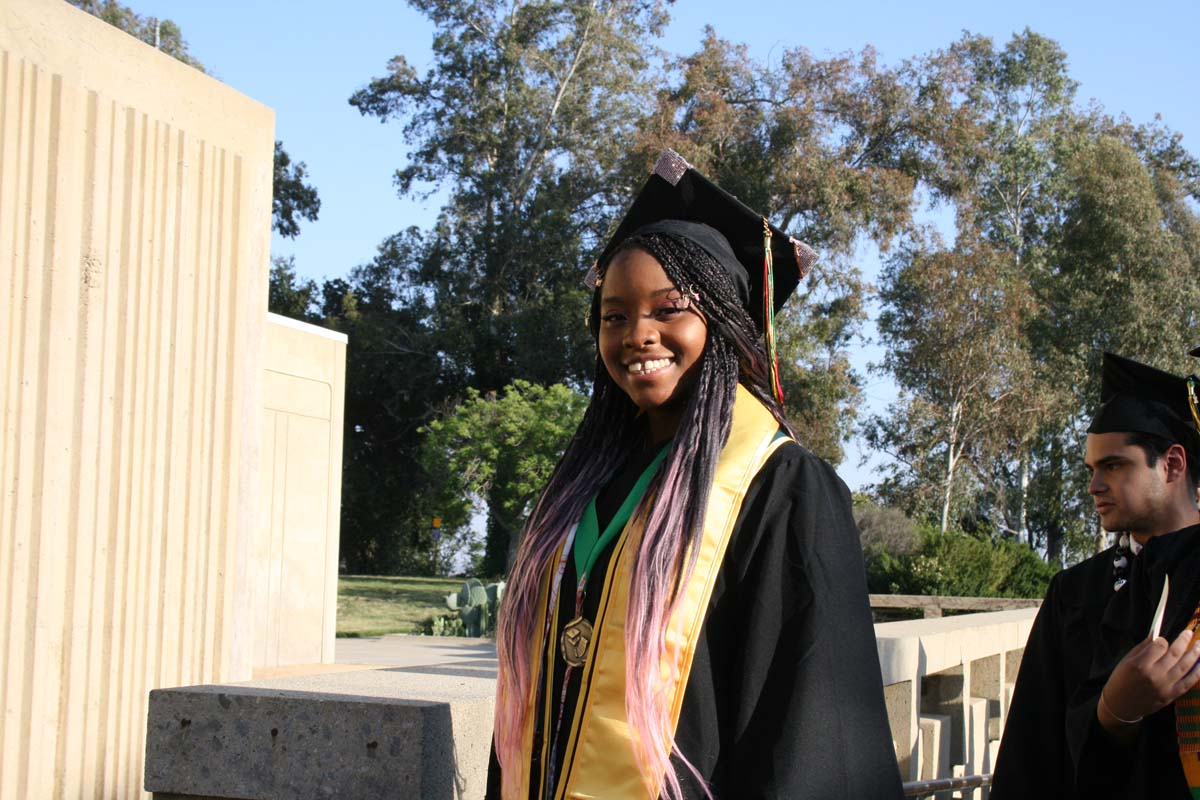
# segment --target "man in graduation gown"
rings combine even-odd
[[[1200,476],[1200,446],[1194,380],[1180,378],[1138,363],[1105,354],[1103,398],[1105,402],[1088,432],[1087,464],[1094,471],[1090,488],[1105,526],[1125,528],[1144,547],[1131,566],[1128,584],[1107,601],[1100,618],[1089,675],[1067,705],[1066,734],[1079,797],[1157,798],[1191,798],[1176,729],[1176,703],[1196,681],[1195,666],[1200,650],[1193,648],[1190,627],[1200,599],[1200,512],[1196,504],[1196,489]]]
[[[1065,720],[1068,700],[1088,676],[1101,616],[1108,601],[1124,587],[1133,550],[1141,547],[1124,534],[1121,542],[1053,576],[1025,647],[994,771],[991,795],[992,800],[1022,800],[1040,797],[1074,800],[1078,795],[1074,792],[1074,771],[1065,736]]]
[[[1184,380],[1129,360],[1105,354],[1101,407],[1090,426],[1086,462],[1094,474],[1089,488],[1105,529],[1123,531],[1116,545],[1055,576],[1036,619],[1025,650],[993,778],[992,798],[1071,798],[1087,796],[1076,789],[1076,767],[1069,748],[1066,720],[1073,696],[1087,682],[1103,640],[1101,622],[1127,604],[1143,544],[1186,525],[1195,513],[1194,481],[1171,460],[1181,455],[1195,466],[1196,436]],[[1191,504],[1183,495],[1189,485]]]

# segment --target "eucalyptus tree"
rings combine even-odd
[[[653,41],[667,21],[665,2],[638,0],[580,0],[528,2],[412,0],[434,24],[433,61],[423,75],[401,54],[349,99],[361,113],[399,126],[397,141],[408,149],[393,177],[401,196],[440,198],[442,207],[432,227],[401,230],[382,245],[379,256],[351,277],[352,292],[368,287],[374,299],[359,306],[359,326],[370,326],[376,334],[351,346],[371,380],[350,390],[361,393],[360,416],[347,428],[350,536],[400,545],[415,536],[419,508],[436,514],[436,488],[418,462],[420,428],[450,401],[473,389],[486,396],[520,379],[547,386],[565,381],[579,388],[589,380],[596,363],[585,320],[589,299],[581,280],[608,224],[633,194],[637,183],[625,174],[625,153],[651,99]],[[507,553],[512,532],[505,491],[522,480],[515,461],[502,461],[487,488],[489,553]],[[382,479],[392,489],[387,520],[366,512]]]
[[[936,513],[942,533],[948,531],[955,499],[973,492],[963,490],[963,481],[973,481],[976,488],[984,481],[988,441],[1032,410],[1019,390],[1022,374],[1029,370],[1028,351],[1021,337],[1012,334],[1025,326],[1034,308],[1027,281],[1015,271],[1003,252],[986,240],[968,241],[963,237],[953,248],[905,246],[889,262],[882,278],[883,311],[877,324],[886,350],[883,366],[894,376],[903,393],[890,412],[893,422],[877,418],[867,429],[868,442],[896,457],[930,494],[923,503],[927,517]]]
[[[639,124],[649,95],[651,41],[666,23],[665,3],[626,0],[551,2],[415,0],[412,4],[434,22],[433,64],[423,76],[400,55],[349,100],[363,114],[398,123],[410,149],[394,180],[401,196],[427,195],[442,188],[446,200],[432,229],[401,234],[410,239],[414,260],[387,266],[399,270],[398,279],[428,299],[427,327],[438,334],[440,351],[465,386],[492,392],[519,378],[551,384],[565,377],[581,382],[590,372],[593,360],[583,321],[588,299],[580,281],[586,258],[614,212],[633,193],[619,173],[626,144]]]
[[[918,81],[907,65],[892,69],[879,64],[872,48],[820,59],[804,48],[786,49],[776,63],[761,63],[750,58],[745,48],[720,39],[710,27],[697,51],[673,62],[673,81],[658,92],[654,115],[635,140],[633,158],[646,164],[663,147],[675,148],[716,181],[754,207],[768,210],[773,222],[820,250],[821,258],[779,320],[781,367],[789,414],[807,445],[836,464],[843,458],[842,443],[852,431],[860,395],[859,378],[850,367],[848,351],[861,331],[867,290],[857,263],[864,242],[885,249],[911,225],[926,146],[922,135],[935,108],[920,96]]]
[[[945,50],[921,59],[926,91],[944,105],[943,122],[926,128],[930,149],[924,177],[935,203],[947,203],[954,211],[956,241],[934,259],[929,251],[912,247],[884,276],[884,332],[896,353],[926,353],[923,362],[940,366],[926,375],[906,371],[904,359],[894,354],[885,365],[914,398],[871,423],[876,442],[906,442],[910,452],[944,452],[947,469],[941,485],[950,489],[955,463],[968,465],[972,480],[960,485],[962,513],[985,518],[995,531],[1010,532],[1043,550],[1051,561],[1086,552],[1097,529],[1087,498],[1081,458],[1084,422],[1097,401],[1100,352],[1107,348],[1171,368],[1180,366],[1196,306],[1196,231],[1193,198],[1198,170],[1177,137],[1159,123],[1139,127],[1107,117],[1100,107],[1076,108],[1066,54],[1052,41],[1026,29],[998,50],[988,38],[967,34]],[[957,257],[985,243],[997,270],[991,323],[1000,333],[1000,351],[977,351],[978,337],[946,337],[938,324],[908,324],[912,270],[932,269],[931,281],[945,268],[961,269],[972,263]],[[994,384],[991,390],[944,394],[955,382],[944,369],[965,362]],[[975,429],[973,449],[964,442],[956,425],[929,425],[930,419],[972,419],[986,423]],[[963,315],[962,307],[934,293],[928,298],[934,316],[949,322]],[[1000,390],[1012,402],[1005,413],[995,413]],[[904,465],[891,478],[892,489],[903,483]],[[947,526],[946,491],[939,516]],[[1023,308],[1017,316],[1000,310]]]

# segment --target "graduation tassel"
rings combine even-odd
[[[764,332],[772,394],[781,405],[785,402],[779,372],[778,357],[776,348],[774,322],[773,278],[773,259],[771,243],[772,235],[767,217],[763,217],[763,245],[764,253],[763,266]]]
[[[1200,410],[1197,409],[1200,404],[1197,395],[1197,377],[1193,375],[1187,378],[1186,383],[1189,407],[1193,420],[1198,432],[1200,432]]]

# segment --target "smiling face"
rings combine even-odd
[[[657,260],[642,249],[630,249],[619,253],[608,266],[601,289],[598,347],[604,365],[614,381],[648,417],[652,437],[657,441],[673,436],[697,376],[707,339],[707,323],[691,302],[674,286]]]
[[[1128,443],[1128,435],[1122,431],[1087,435],[1085,462],[1092,474],[1089,490],[1106,531],[1125,531],[1142,536],[1153,536],[1174,528],[1162,522],[1171,503],[1167,476],[1167,458],[1159,458],[1154,466],[1149,465],[1145,451],[1139,446]]]

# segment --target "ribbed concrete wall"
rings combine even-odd
[[[274,667],[334,662],[345,379],[346,335],[268,313],[265,352],[264,420],[262,439],[260,525],[254,545],[255,629],[255,676],[272,674]]]
[[[246,564],[256,517],[262,388],[262,349],[269,236],[273,119],[271,111],[58,0],[2,0],[0,9],[0,537],[0,798],[122,798],[140,796],[147,698],[150,688],[247,679],[252,661],[252,598]]]

